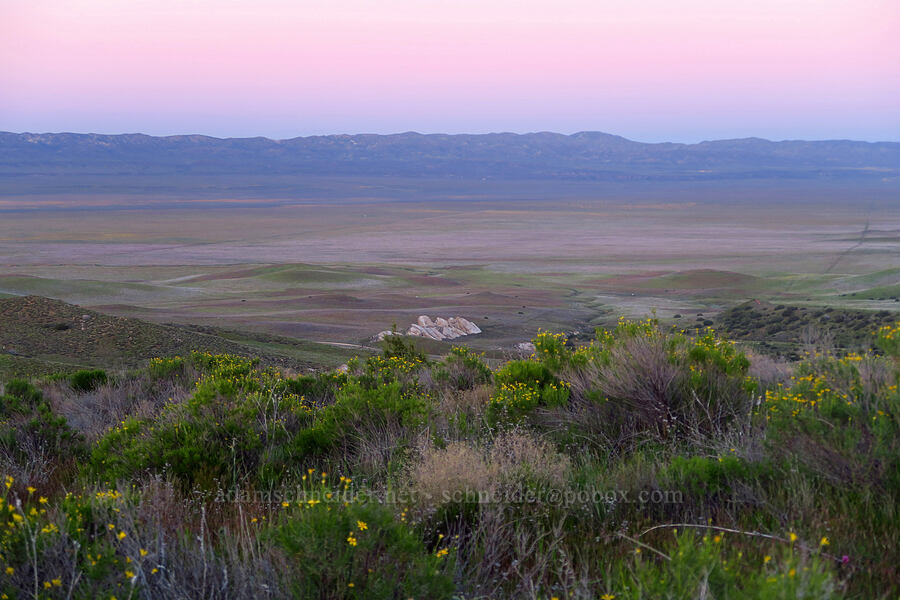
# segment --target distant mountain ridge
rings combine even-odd
[[[197,135],[157,137],[140,134],[107,135],[63,133],[33,134],[0,132],[0,176],[65,175],[270,175],[381,176],[405,177],[592,180],[651,180],[821,178],[895,178],[900,176],[900,142],[818,141],[772,141],[756,138],[710,141],[695,144],[638,142],[602,132],[584,132],[568,135],[554,133],[436,134],[405,133],[313,136],[279,140],[264,138],[219,138]]]

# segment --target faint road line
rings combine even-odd
[[[870,221],[868,218],[858,240],[851,246],[839,254],[823,273],[824,274],[830,273],[839,263],[845,257],[864,243],[866,235],[868,234],[870,226]]]

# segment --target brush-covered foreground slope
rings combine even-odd
[[[344,353],[328,346],[287,340],[280,352],[267,348],[266,344],[251,338],[238,342],[224,337],[229,332],[215,331],[205,333],[183,327],[161,325],[134,318],[111,316],[60,301],[38,296],[0,298],[0,373],[19,374],[74,370],[82,367],[129,368],[144,364],[149,358],[186,355],[193,351],[201,351],[259,357],[263,363],[299,369],[315,366],[336,366],[347,358]],[[268,341],[277,343],[279,339],[269,336]]]
[[[373,598],[782,599],[895,599],[900,589],[900,322],[874,334],[878,352],[835,354],[823,346],[793,364],[745,353],[710,330],[689,335],[649,320],[621,322],[577,346],[561,335],[539,333],[533,355],[489,369],[479,355],[460,347],[439,359],[429,359],[399,335],[386,339],[382,354],[350,362],[347,372],[326,371],[297,377],[239,356],[203,353],[151,360],[143,370],[109,378],[99,376],[5,381],[0,400],[0,592],[10,598]]]

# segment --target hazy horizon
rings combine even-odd
[[[522,136],[546,134],[568,136],[574,136],[580,134],[602,134],[623,138],[629,141],[646,144],[667,143],[690,145],[698,143],[755,139],[776,143],[797,141],[808,142],[840,142],[845,141],[875,143],[900,143],[900,136],[895,139],[870,139],[838,137],[806,138],[769,138],[757,135],[750,135],[733,138],[692,138],[686,141],[671,139],[638,139],[610,131],[586,129],[577,129],[571,131],[533,130],[510,131],[506,130],[466,131],[421,131],[413,130],[377,132],[373,131],[340,131],[312,134],[300,134],[283,137],[275,137],[263,135],[238,135],[234,136],[216,135],[199,132],[181,132],[166,134],[154,134],[139,130],[121,131],[59,130],[55,131],[16,131],[0,130],[0,133],[19,135],[83,135],[116,136],[141,135],[164,138],[169,137],[186,137],[199,136],[222,140],[235,139],[267,139],[273,141],[283,141],[302,138],[331,137],[422,135],[456,136],[499,135],[513,135]]]

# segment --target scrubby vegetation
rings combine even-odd
[[[888,310],[874,311],[827,307],[808,307],[770,303],[751,300],[722,312],[717,319],[718,326],[734,340],[754,342],[762,349],[769,352],[788,356],[796,360],[802,357],[804,352],[819,346],[846,349],[871,348],[874,341],[872,332],[882,326],[889,325],[896,315]],[[706,322],[698,316],[697,324],[702,326]]]
[[[152,360],[142,371],[116,374],[94,371],[4,383],[0,409],[0,598],[785,598],[894,598],[900,590],[900,342],[900,323],[872,333],[878,352],[836,354],[821,346],[793,364],[747,354],[709,329],[693,334],[667,329],[651,318],[599,331],[589,344],[576,345],[557,333],[538,332],[533,355],[489,369],[481,356],[460,347],[439,361],[428,358],[398,336],[390,336],[381,355],[351,361],[347,370],[296,376],[239,356],[202,353]]]
[[[76,375],[90,377],[78,371],[95,371],[97,367],[113,366],[122,369],[142,366],[153,357],[185,354],[200,350],[214,353],[256,357],[266,364],[297,370],[320,365],[336,366],[347,360],[346,352],[327,345],[260,334],[234,332],[210,327],[162,325],[138,319],[110,316],[60,301],[38,296],[0,298],[0,379],[33,375]]]

